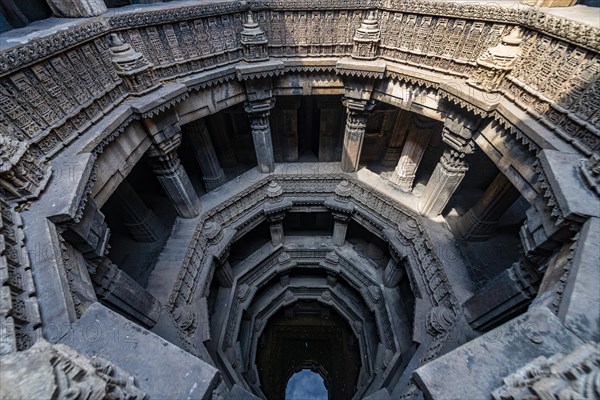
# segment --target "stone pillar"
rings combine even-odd
[[[284,244],[285,240],[283,226],[283,220],[285,217],[285,211],[281,211],[272,214],[268,214],[267,217],[269,223],[269,227],[271,236],[271,239],[273,246],[276,246]]]
[[[332,214],[334,218],[334,224],[333,235],[332,239],[335,246],[343,246],[345,242],[345,239],[349,221],[351,216],[352,215],[344,212],[339,212],[333,211]]]
[[[352,188],[348,181],[343,180],[336,186],[333,197],[325,201],[324,205],[331,210],[334,222],[332,241],[337,246],[344,246],[348,223],[354,210],[353,206],[349,201],[351,196]]]
[[[406,135],[411,119],[411,113],[404,110],[399,110],[396,117],[392,134],[385,148],[383,157],[381,161],[383,166],[390,167],[395,165],[398,163],[402,150],[402,145]]]
[[[167,233],[166,229],[155,213],[147,207],[131,186],[127,180],[124,180],[114,193],[113,197],[118,206],[118,210],[123,220],[125,226],[134,240],[141,242],[155,242],[165,237]]]
[[[244,107],[250,121],[252,136],[257,159],[258,169],[261,173],[272,173],[274,169],[274,157],[270,125],[269,121],[270,111],[273,107],[275,102],[272,92],[272,84],[270,78],[264,79],[261,75],[256,73],[257,69],[253,63],[263,62],[261,74],[266,70],[273,77],[283,72],[283,64],[275,62],[269,62],[269,55],[267,49],[268,39],[261,27],[254,21],[252,11],[249,10],[244,24],[240,33],[240,42],[243,48],[243,58],[248,63],[235,68],[239,80],[245,82],[246,94],[246,100]]]
[[[210,191],[224,184],[226,180],[223,170],[221,167],[208,130],[204,120],[198,120],[188,124],[189,128],[191,141],[194,147],[194,153],[202,171],[204,184],[207,191]]]
[[[111,262],[107,257],[99,257],[88,261],[90,268],[90,276],[95,284],[94,287],[98,298],[103,300],[149,327],[154,326],[158,320],[161,309],[160,303],[145,289],[128,275]]]
[[[402,260],[393,252],[391,252],[391,257],[384,271],[383,276],[383,282],[386,287],[393,287],[397,286],[405,274],[404,264]]]
[[[271,181],[268,186],[266,192],[266,196],[269,202],[264,206],[263,211],[269,223],[269,227],[273,246],[282,245],[285,240],[284,236],[283,223],[286,213],[292,206],[291,201],[283,199],[282,195],[283,193],[282,187],[275,181]]]
[[[460,152],[453,149],[446,149],[435,169],[431,177],[419,202],[419,210],[422,215],[429,217],[435,217],[441,213],[456,190],[467,172],[469,167],[467,163],[464,159],[465,153]]]
[[[435,121],[425,117],[414,114],[408,124],[406,141],[403,146],[401,155],[391,180],[405,191],[411,191],[418,167],[425,152],[432,135],[432,129],[435,125]]]
[[[342,140],[340,140],[340,136],[342,117],[341,107],[338,101],[323,101],[317,100],[317,106],[319,110],[319,149],[318,160],[322,162],[330,162],[336,160],[336,149],[339,144],[339,157],[341,157]]]
[[[374,102],[370,101],[356,101],[352,99],[344,99],[344,105],[346,106],[347,114],[344,136],[342,157],[341,160],[341,167],[344,172],[354,172],[358,169],[365,131],[370,112],[374,106]]]
[[[253,105],[247,105],[246,110],[250,123],[253,141],[257,159],[258,169],[261,173],[272,173],[274,169],[274,159],[273,150],[269,120],[270,106],[266,111],[258,112],[253,111]]]
[[[441,213],[458,187],[468,170],[469,166],[464,158],[468,154],[472,153],[474,149],[474,143],[472,137],[473,121],[469,121],[463,116],[459,117],[448,117],[444,124],[444,128],[442,132],[442,139],[448,145],[428,182],[423,194],[420,199],[418,208],[421,214],[428,217],[435,217]]]
[[[494,231],[499,219],[506,211],[519,197],[520,193],[501,172],[495,178],[475,205],[464,214],[457,223],[457,227],[458,231],[463,238],[472,241],[479,241],[488,239]]]
[[[100,15],[106,12],[107,8],[103,0],[47,0],[47,2],[54,14],[59,17],[75,18],[92,17]]]
[[[152,164],[153,170],[157,177],[161,185],[171,200],[179,216],[183,218],[193,218],[199,215],[201,208],[199,199],[181,162],[177,153],[177,148],[180,144],[181,140],[181,131],[175,135],[159,143],[152,146],[148,153]]]
[[[232,268],[228,260],[229,252],[227,252],[215,260],[216,264],[215,271],[214,275],[220,285],[224,287],[231,288],[233,284],[233,280],[234,276],[233,273]]]

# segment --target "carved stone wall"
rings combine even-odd
[[[41,336],[41,323],[29,261],[29,257],[24,246],[24,236],[20,214],[14,209],[14,205],[0,197],[0,355],[27,349]]]
[[[134,136],[141,144],[167,114],[186,123],[260,95],[258,88],[271,88],[276,95],[361,93],[369,98],[442,121],[458,109],[484,122],[472,138],[534,207],[521,231],[527,263],[545,275],[536,305],[549,305],[570,329],[580,315],[580,293],[588,294],[585,284],[595,247],[590,235],[576,235],[597,213],[598,154],[600,150],[599,29],[530,6],[398,0],[261,0],[214,2],[198,5],[167,3],[146,8],[113,11],[91,20],[77,20],[5,45],[0,53],[0,280],[0,355],[29,348],[39,335],[41,322],[19,215],[10,199],[25,209],[42,194],[74,203],[62,204],[75,221],[81,218],[91,193],[104,202],[131,167],[110,165],[115,151],[101,155],[114,142]],[[156,310],[157,330],[171,318],[181,347],[209,360],[202,343],[210,336],[192,311],[198,298],[208,297],[216,260],[222,263],[231,243],[261,222],[270,206],[268,183],[277,178],[284,211],[291,207],[327,207],[326,202],[339,197],[335,187],[345,179],[351,217],[387,244],[404,261],[411,290],[419,300],[415,307],[425,324],[415,327],[415,337],[425,338],[410,360],[412,368],[435,359],[467,337],[455,327],[462,322],[461,299],[451,285],[442,256],[417,215],[386,194],[383,187],[372,187],[325,164],[317,164],[315,173],[276,172],[241,184],[233,196],[203,208],[178,271],[162,285],[165,310]],[[50,234],[41,229],[29,234],[44,246],[52,242],[51,257],[35,261],[43,283],[50,276],[65,302],[48,317],[73,324],[96,299],[87,295],[81,270],[69,262],[82,255],[69,243],[60,243],[53,224],[66,216],[40,212],[40,225],[51,225]],[[57,182],[68,182],[47,166],[74,153],[88,156],[91,170],[58,189]],[[261,61],[246,63],[241,32],[248,10],[268,41],[261,40]],[[418,391],[407,374],[388,374],[378,380],[382,387],[394,381],[396,398],[409,398]],[[369,282],[363,294],[378,316],[388,312]],[[388,351],[395,351],[392,328],[379,319],[376,324]],[[374,370],[381,371],[390,358],[374,353]],[[96,171],[108,167],[116,178],[97,181]],[[231,329],[225,350],[235,347],[235,334]],[[389,128],[392,120],[384,115],[381,130]],[[62,189],[78,193],[70,197],[58,195]],[[263,116],[261,125],[267,133],[269,119]],[[514,49],[509,55],[503,52],[505,43]],[[378,153],[377,138],[369,150]],[[133,159],[140,160],[146,142]],[[282,293],[282,302],[296,293]]]
[[[501,92],[508,101],[524,108],[562,139],[588,155],[599,149],[598,80],[598,29],[546,14],[533,7],[520,7],[384,0],[365,5],[359,2],[257,1],[246,5],[236,2],[225,2],[202,6],[187,6],[148,11],[112,13],[97,20],[81,22],[65,31],[50,34],[20,46],[14,45],[0,53],[0,111],[2,135],[26,143],[30,154],[39,162],[52,157],[96,121],[122,102],[128,93],[111,63],[106,33],[118,30],[126,43],[154,64],[153,71],[161,81],[200,73],[214,83],[234,78],[224,67],[239,62],[243,57],[240,39],[244,11],[249,7],[255,10],[255,20],[265,30],[270,55],[274,57],[341,57],[351,55],[354,31],[367,16],[367,8],[377,8],[373,16],[381,28],[381,37],[376,56],[390,63],[453,76],[456,82],[449,86],[432,83],[447,96],[468,108],[482,101],[492,104],[502,99],[474,93],[465,99],[465,79],[475,74],[477,58],[517,26],[524,27],[522,50],[513,70],[501,83]],[[313,69],[308,62],[300,68]],[[399,76],[389,70],[388,77]]]

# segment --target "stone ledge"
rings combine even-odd
[[[503,385],[503,378],[539,356],[549,357],[557,353],[568,353],[583,342],[563,326],[559,319],[546,308],[533,309],[514,319],[415,370],[413,377],[427,399],[460,399],[489,398],[491,391]]]
[[[93,303],[65,336],[60,339],[59,343],[65,344],[84,354],[99,356],[111,362],[131,374],[141,390],[147,393],[149,399],[185,398],[209,400],[220,379],[218,370],[149,331],[130,321],[98,303]],[[168,368],[168,374],[164,372]]]

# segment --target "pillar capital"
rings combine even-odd
[[[342,97],[342,103],[346,108],[347,112],[351,112],[357,115],[362,114],[369,114],[373,109],[375,105],[375,100],[353,97],[347,96]]]
[[[151,118],[147,118],[142,120],[145,128],[153,143],[161,152],[166,153],[171,149],[175,149],[181,144],[181,128],[179,122],[179,117],[174,109],[169,109]]]
[[[472,138],[473,136],[473,131],[476,127],[478,123],[462,116],[455,116],[453,117],[448,117],[444,122],[444,126],[442,130],[442,140],[452,149],[465,154],[468,154],[473,152],[475,148],[475,144]]]
[[[464,173],[468,170],[469,166],[465,159],[466,153],[449,148],[445,149],[440,160],[439,164],[442,169],[447,173],[452,174]]]
[[[180,143],[180,139],[175,141],[163,142],[166,146],[152,145],[148,151],[147,154],[150,159],[154,172],[159,175],[165,175],[172,174],[180,165],[180,160],[177,153],[177,149]]]

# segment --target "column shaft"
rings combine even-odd
[[[190,130],[190,136],[194,149],[194,153],[202,171],[204,183],[208,192],[224,184],[226,180],[223,170],[221,167],[208,130],[204,120],[198,120],[189,124]]]
[[[194,218],[199,214],[201,209],[199,199],[184,168],[181,164],[175,148],[164,155],[160,150],[156,149],[150,151],[149,155],[153,165],[153,169],[161,185],[171,200],[179,216],[183,218]]]
[[[445,150],[430,179],[419,202],[419,210],[423,216],[434,217],[440,214],[443,210],[463,179],[465,174],[468,169],[468,165],[463,158],[466,154],[452,149]]]
[[[475,205],[464,214],[460,219],[457,224],[458,231],[464,239],[475,241],[488,239],[492,234],[496,227],[499,219],[513,203],[517,200],[520,195],[519,191],[514,187],[504,174],[499,173],[488,187],[485,192]]]
[[[350,218],[350,215],[343,213],[333,212],[334,222],[333,236],[332,239],[335,246],[343,246],[344,244],[348,226],[348,222]]]
[[[344,172],[353,172],[357,171],[359,164],[363,141],[369,113],[364,111],[359,111],[348,108],[346,122],[341,163],[341,167]]]
[[[285,238],[284,239],[283,220],[286,214],[276,214],[267,216],[269,223],[269,227],[273,246],[276,246],[284,244]]]
[[[404,110],[399,110],[397,114],[392,133],[384,152],[382,159],[382,164],[385,166],[390,167],[397,164],[402,151],[402,145],[406,135],[411,119],[411,113]]]
[[[253,141],[257,159],[258,169],[261,173],[272,173],[274,169],[274,160],[273,149],[269,119],[269,111],[256,113],[248,113],[248,118],[250,119],[250,123]]]
[[[414,114],[409,124],[406,140],[402,148],[402,152],[394,173],[392,179],[402,190],[411,191],[418,167],[425,152],[431,137],[431,128],[433,125],[427,118],[415,115]]]
[[[122,217],[125,226],[128,230],[132,238],[140,242],[153,242],[159,240],[165,236],[167,232],[164,226],[156,214],[146,206],[142,200],[131,186],[127,180],[124,180],[114,193],[113,197],[118,205],[118,211]]]
[[[389,261],[384,271],[383,282],[386,287],[395,287],[401,280],[405,276],[405,271],[401,263],[392,256]]]
[[[215,272],[215,276],[221,286],[229,288],[232,287],[233,281],[233,273],[232,268],[226,256],[225,256],[220,260],[216,260]]]

